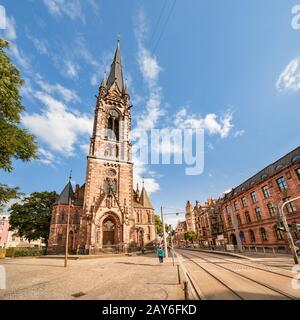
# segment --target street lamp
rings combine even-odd
[[[164,219],[163,207],[161,205],[161,217],[163,228],[163,237],[164,245],[165,257],[168,258],[168,252],[167,248],[166,233]],[[177,213],[168,213],[164,215],[167,215],[176,214],[178,217],[179,213],[180,212],[175,212]]]
[[[68,251],[69,237],[69,233],[70,217],[71,207],[73,207],[73,202],[71,198],[72,197],[69,197],[68,210],[67,220],[66,235],[65,250],[65,254],[64,267],[67,267],[68,257]]]
[[[286,231],[289,244],[290,247],[292,252],[295,264],[299,264],[297,252],[296,250],[292,236],[289,230],[289,228],[284,211],[284,207],[289,203],[298,199],[300,199],[300,196],[296,196],[298,197],[293,198],[282,203],[280,207],[279,206],[280,215],[282,219],[283,224]]]

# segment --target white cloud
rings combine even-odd
[[[84,14],[82,10],[81,3],[79,0],[45,0],[43,1],[49,12],[51,14],[55,16],[61,16],[65,15],[74,20],[78,18],[79,19],[83,21],[81,22],[85,22],[85,18]]]
[[[187,128],[202,129],[206,130],[209,134],[218,134],[222,138],[226,138],[230,132],[233,127],[232,120],[232,113],[229,111],[223,116],[220,117],[214,113],[208,114],[203,118],[197,115],[188,115],[186,106],[184,107],[175,115],[175,126],[179,128],[185,129]]]
[[[7,40],[14,41],[17,39],[16,28],[16,23],[14,17],[6,17],[6,24],[5,35],[7,39]]]
[[[42,92],[36,92],[35,97],[44,104],[46,109],[40,114],[31,114],[25,113],[22,117],[22,121],[25,126],[53,150],[61,153],[67,156],[73,155],[74,149],[74,145],[80,143],[80,138],[90,136],[92,129],[92,125],[93,119],[85,114],[80,114],[77,110],[76,115],[72,108],[72,112],[68,110],[65,104]]]
[[[45,82],[39,74],[36,81],[42,89],[46,92],[50,94],[52,94],[56,93],[62,97],[65,102],[73,102],[80,101],[80,99],[76,93],[72,90],[66,88],[60,84],[58,84],[52,85]]]
[[[44,41],[34,37],[32,35],[28,34],[27,33],[27,38],[32,41],[32,42],[39,53],[44,54],[48,54],[48,50],[45,42]]]
[[[276,84],[276,88],[279,90],[286,90],[290,89],[291,90],[295,90],[295,91],[300,89],[300,60],[299,58],[295,58],[289,63],[280,75],[278,79]]]
[[[238,130],[234,133],[234,137],[240,137],[244,135],[245,134],[245,130],[241,129],[243,130]]]
[[[55,160],[56,162],[55,156],[51,152],[46,150],[43,148],[39,148],[38,150],[38,154],[40,158],[41,159],[37,160],[44,164],[52,166],[54,166]]]
[[[159,73],[161,70],[160,66],[158,64],[156,57],[151,56],[149,51],[141,44],[138,53],[138,61],[140,69],[141,72],[145,80],[149,82],[150,84],[158,80]]]
[[[67,73],[70,77],[71,78],[76,78],[78,74],[78,69],[79,69],[78,65],[75,64],[69,61],[66,64],[67,69]]]
[[[96,86],[98,83],[98,79],[96,74],[93,74],[90,79],[90,82],[92,86]]]
[[[2,31],[4,31],[4,36],[10,43],[10,50],[12,54],[15,58],[19,65],[29,72],[30,68],[30,64],[29,61],[22,51],[20,50],[15,42],[17,38],[16,25],[15,19],[11,16],[12,17],[6,17],[6,29]]]

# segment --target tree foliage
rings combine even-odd
[[[52,207],[58,196],[58,195],[55,191],[51,192],[43,191],[45,192],[34,192],[29,196],[24,198],[21,204],[13,204],[9,210],[10,216],[9,220],[10,224],[10,230],[15,231],[16,235],[23,237],[29,241],[32,241],[40,239],[47,245],[49,235],[51,218]]]
[[[159,215],[155,215],[155,223],[156,233],[158,236],[163,237],[163,225],[161,219]],[[167,234],[171,228],[172,230],[172,226],[165,223],[165,230]]]
[[[0,209],[1,209],[6,205],[7,205],[10,200],[18,198],[23,194],[19,192],[19,188],[18,187],[14,188],[8,187],[8,186],[4,184],[0,184]]]
[[[6,171],[12,171],[12,158],[19,159],[23,161],[29,161],[33,158],[37,159],[36,150],[37,152],[37,144],[34,136],[25,129],[21,127],[21,114],[25,109],[21,101],[21,97],[19,92],[21,87],[24,83],[20,76],[19,70],[12,63],[5,51],[9,46],[8,42],[0,38],[0,169],[4,169]]]
[[[188,241],[194,242],[197,238],[197,236],[195,232],[190,230],[190,231],[185,232],[184,235],[184,239]]]

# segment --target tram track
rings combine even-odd
[[[229,290],[233,294],[241,300],[245,300],[245,298],[234,290],[234,289],[225,282],[202,265],[199,263],[191,259],[191,257],[199,259],[203,261],[202,263],[207,263],[213,265],[218,268],[225,270],[234,275],[255,284],[255,285],[260,286],[278,294],[290,300],[298,300],[298,298],[281,290],[262,282],[252,278],[240,273],[241,272],[234,271],[229,268],[225,267],[219,263],[211,261],[203,257],[189,252],[185,253],[180,252],[181,255],[189,259],[189,261],[196,265]],[[280,276],[284,275],[275,273]],[[226,259],[220,259],[227,261]],[[235,263],[232,260],[231,263]],[[250,267],[252,266],[244,265]],[[261,270],[264,271],[266,270]]]
[[[248,267],[250,268],[259,270],[274,274],[291,279],[292,279],[295,277],[284,274],[270,270],[248,264],[243,263],[231,260],[228,258],[229,259],[220,258],[219,256],[217,257],[213,254],[206,253],[201,252],[201,254],[204,253],[203,254],[212,258],[214,258],[213,257],[218,259],[229,263],[236,264]],[[268,268],[269,266],[268,266],[264,264],[260,264]],[[270,267],[274,268],[277,266],[272,266]],[[285,270],[287,270],[286,268]]]

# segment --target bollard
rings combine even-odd
[[[189,300],[188,291],[188,282],[186,281],[183,282],[184,286],[184,294],[185,300]]]
[[[177,266],[178,280],[178,284],[181,284],[180,269],[180,267],[178,264]]]

